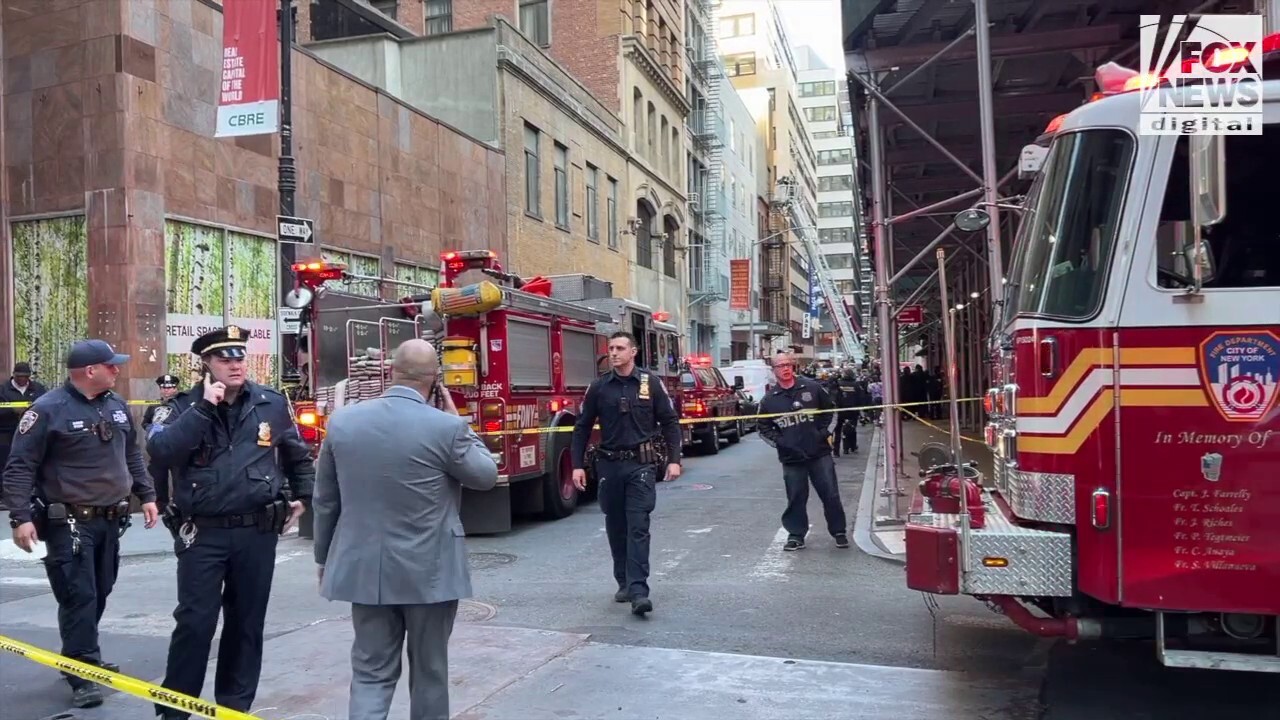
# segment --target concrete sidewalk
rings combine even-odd
[[[586,635],[459,622],[450,647],[452,718],[471,720],[559,720],[563,718],[614,718],[632,720],[659,718],[747,718],[762,720],[806,718],[861,719],[951,717],[1013,720],[1023,717],[1020,707],[1034,706],[1033,690],[1014,679],[990,679],[959,673],[595,643]],[[313,625],[268,641],[255,715],[266,720],[342,720],[347,718],[351,632],[348,618]],[[99,708],[74,712],[76,720],[135,720],[151,716],[151,705],[140,699],[115,693]],[[407,679],[397,689],[390,717],[409,717]]]
[[[171,554],[173,550],[173,539],[169,532],[158,521],[156,527],[149,529],[144,528],[142,513],[135,513],[132,517],[132,525],[121,539],[121,557],[130,557]],[[0,539],[0,560],[24,563],[40,563],[46,555],[45,545],[39,542],[33,552],[28,553],[14,545],[11,533]]]

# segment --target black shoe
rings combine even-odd
[[[647,597],[640,597],[631,600],[632,612],[634,615],[643,616],[653,610],[653,602]]]
[[[75,708],[90,708],[100,706],[103,702],[103,697],[100,690],[97,685],[91,684],[87,684],[74,689],[72,703]]]
[[[841,548],[848,548],[850,545],[847,534],[842,533],[834,536],[836,547]]]
[[[614,598],[615,602],[622,603],[628,602],[631,599],[629,591],[625,588],[619,588],[615,593]]]
[[[98,667],[108,671],[117,673],[120,672],[120,666],[114,663],[103,661],[104,662],[97,663]]]
[[[786,542],[783,548],[784,551],[795,551],[805,548],[805,542],[803,539],[795,538],[789,538]]]

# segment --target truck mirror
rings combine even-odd
[[[314,298],[314,293],[308,288],[299,286],[287,293],[284,299],[284,303],[288,308],[300,310],[304,309],[310,305]]]
[[[985,211],[974,207],[958,212],[955,216],[953,222],[958,229],[964,232],[976,232],[986,228],[990,222],[990,215]]]
[[[1206,227],[1220,223],[1226,215],[1225,160],[1225,135],[1192,135],[1188,137],[1193,217],[1195,226]]]
[[[733,380],[733,388],[738,390],[742,390],[745,386],[744,379],[742,376],[735,376]]]

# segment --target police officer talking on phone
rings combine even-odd
[[[682,443],[678,418],[662,380],[636,366],[637,342],[629,332],[615,332],[608,341],[608,355],[612,368],[589,386],[572,437],[573,482],[579,490],[586,490],[585,453],[592,428],[599,419],[601,444],[596,451],[595,474],[599,481],[598,498],[606,520],[606,530],[613,561],[613,572],[618,588],[613,599],[618,602],[631,602],[632,612],[640,617],[654,609],[649,595],[650,513],[655,509],[658,464],[666,463],[666,480],[676,480],[681,473],[680,454]],[[656,443],[660,436],[665,439],[667,457],[663,458]]]
[[[309,449],[298,435],[288,401],[281,393],[246,379],[247,331],[233,325],[199,336],[191,350],[202,359],[204,374],[201,397],[184,409],[179,407],[180,394],[168,404],[174,412],[153,427],[147,444],[150,454],[173,473],[174,494],[163,521],[176,537],[178,601],[163,687],[195,697],[201,693],[220,610],[225,608],[214,689],[216,703],[245,713],[255,700],[261,669],[265,621],[279,537],[298,519],[312,490],[314,471]],[[157,705],[157,714],[164,718],[187,718],[188,714]]]
[[[157,513],[154,490],[146,471],[136,429],[124,400],[112,392],[122,364],[130,360],[101,339],[75,342],[67,356],[68,381],[34,401],[19,420],[10,457],[3,470],[3,500],[9,511],[14,543],[29,554],[41,539],[48,546],[44,564],[58,609],[58,623],[64,656],[115,671],[120,668],[101,660],[98,626],[119,570],[119,540],[130,521],[130,492],[140,500],[147,528],[155,527]],[[96,683],[67,674],[76,708],[95,707],[104,701]]]

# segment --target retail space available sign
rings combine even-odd
[[[1259,15],[1141,15],[1140,48],[1143,74],[1129,80],[1141,89],[1141,135],[1261,135],[1263,126],[1262,81],[1263,17]]]
[[[277,133],[279,125],[280,90],[279,49],[276,13],[279,3],[262,0],[238,0],[223,3],[223,52],[215,137],[231,137]]]
[[[166,353],[172,355],[188,355],[194,340],[204,334],[224,327],[228,324],[219,315],[195,315],[168,313],[166,320]],[[253,319],[232,317],[230,323],[244,329],[248,334],[247,355],[273,355],[277,354],[279,330],[278,321],[274,319]]]

